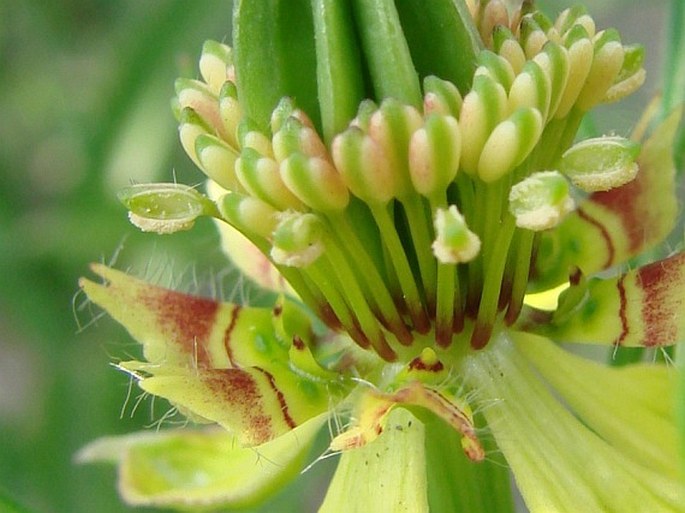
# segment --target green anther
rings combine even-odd
[[[253,150],[265,157],[273,157],[273,151],[270,138],[260,129],[251,118],[243,117],[237,126],[236,133],[240,148],[244,149],[248,148]]]
[[[510,89],[515,77],[514,71],[510,63],[504,58],[488,50],[483,50],[478,56],[479,68],[476,69],[475,76],[482,74],[487,74],[496,81],[500,83],[508,93]]]
[[[534,231],[540,231],[552,228],[558,225],[567,213],[573,210],[575,205],[570,195],[568,181],[558,172],[552,171],[534,173],[512,187],[509,196],[509,210],[516,219],[516,225],[521,228]]]
[[[272,232],[273,245],[271,256],[276,263],[292,267],[307,267],[319,258],[325,250],[324,241],[324,224],[319,217],[311,213],[291,213],[282,213],[276,229]]]
[[[140,184],[125,188],[118,193],[118,198],[129,211],[129,220],[142,231],[163,234],[168,234],[191,229],[196,219],[201,216],[209,216],[218,217],[219,213],[214,202],[191,187],[185,185],[172,183],[159,183],[155,184]]]
[[[195,141],[195,152],[203,170],[207,175],[210,178],[226,189],[234,191],[242,189],[235,174],[235,162],[238,157],[238,153],[231,147],[222,140],[215,136],[207,134],[200,134]]]
[[[313,209],[321,212],[338,211],[342,210],[348,205],[350,197],[348,190],[339,173],[328,160],[317,157],[310,158],[300,153],[294,153],[280,164],[280,173],[284,183],[304,204]]]
[[[265,202],[257,198],[236,193],[231,193],[223,195],[217,202],[217,205],[222,218],[241,232],[253,233],[265,239],[269,239],[276,228],[277,222],[278,211]]]
[[[456,176],[459,166],[461,150],[461,134],[457,120],[451,116],[432,114],[426,120],[424,126],[415,132],[412,136],[409,147],[409,165],[411,181],[417,192],[425,197],[444,196],[446,189]]]
[[[562,156],[560,167],[560,171],[569,177],[576,186],[587,192],[604,191],[626,184],[634,179],[638,170],[638,166],[635,160],[639,154],[640,148],[639,144],[631,140],[616,136],[589,139],[581,142],[568,149]]]
[[[478,176],[486,183],[494,182],[511,171],[525,160],[538,142],[543,130],[543,117],[537,109],[529,107],[522,107],[517,110],[506,120],[495,127],[484,146],[478,165]]]
[[[463,103],[463,99],[456,86],[450,82],[439,78],[435,76],[428,76],[423,80],[424,100],[423,107],[424,115],[435,113],[450,115],[458,117]]]

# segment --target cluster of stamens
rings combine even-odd
[[[635,145],[620,137],[600,138],[570,149],[583,114],[598,103],[615,100],[637,89],[643,79],[640,51],[622,45],[615,30],[596,32],[593,20],[580,9],[567,9],[553,22],[539,12],[510,14],[497,0],[475,5],[473,14],[488,48],[480,52],[470,90],[461,92],[451,83],[432,76],[423,80],[423,104],[419,109],[390,98],[363,101],[350,125],[326,144],[308,116],[289,98],[283,98],[273,111],[269,126],[259,126],[243,114],[237,93],[230,47],[211,41],[205,45],[199,67],[204,81],[178,80],[176,97],[182,145],[198,167],[228,192],[213,203],[195,192],[175,186],[190,211],[216,216],[245,234],[278,268],[299,296],[330,328],[347,332],[361,347],[371,348],[386,361],[415,356],[417,341],[432,340],[445,349],[463,332],[474,348],[484,347],[498,323],[513,324],[520,313],[539,231],[555,227],[574,206],[569,181],[586,191],[615,187],[635,177]],[[143,204],[160,201],[161,193],[148,186],[129,190],[123,196],[140,227],[159,231],[159,225],[146,225]],[[608,155],[599,167],[593,162],[598,154]]]

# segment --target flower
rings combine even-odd
[[[88,297],[118,320],[143,346],[144,360],[118,363],[145,392],[168,399],[188,420],[212,426],[98,441],[81,452],[81,459],[118,462],[121,494],[129,503],[182,508],[243,507],[261,501],[301,469],[315,434],[328,421],[333,436],[329,449],[343,456],[320,511],[511,511],[506,472],[491,461],[500,449],[531,512],[684,511],[685,480],[675,454],[679,444],[672,411],[675,369],[652,362],[612,368],[576,355],[558,343],[658,347],[673,345],[685,336],[685,253],[678,253],[627,271],[624,264],[658,246],[673,229],[678,211],[671,151],[681,112],[676,110],[645,137],[646,117],[630,139],[614,135],[572,143],[585,113],[599,103],[619,100],[643,83],[642,49],[623,45],[616,30],[599,31],[583,7],[568,9],[552,21],[527,2],[511,12],[498,0],[473,4],[444,0],[427,3],[363,0],[353,3],[320,0],[305,9],[275,8],[269,2],[236,2],[233,48],[209,41],[200,60],[201,80],[178,80],[176,103],[181,143],[192,160],[210,178],[209,197],[180,184],[138,185],[120,194],[135,225],[161,234],[191,228],[197,217],[212,216],[220,225],[228,251],[248,275],[281,294],[271,309],[221,302],[160,288],[103,266],[92,267],[107,283],[80,282]],[[529,293],[553,290],[565,286],[554,308],[537,308]]]

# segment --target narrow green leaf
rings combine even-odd
[[[341,132],[355,115],[358,105],[364,97],[364,89],[360,50],[354,30],[353,20],[349,2],[345,0],[312,0],[316,45],[318,95],[321,112],[324,139],[328,144],[334,135]]]
[[[318,127],[320,118],[316,90],[316,61],[313,22],[309,0],[267,0],[261,1],[239,0],[234,5],[233,39],[238,97],[247,117],[251,118],[265,132],[268,128],[271,114],[280,99],[285,96],[293,97],[297,105],[305,111]]]
[[[463,0],[396,0],[396,5],[414,64],[421,79],[432,74],[455,84],[463,95],[468,92],[476,66],[476,56],[483,47],[483,43],[466,5]]]
[[[357,30],[360,35],[364,55],[367,61],[376,100],[387,98],[394,98],[400,102],[418,107],[421,105],[421,94],[419,81],[402,28],[397,10],[392,0],[354,0],[353,4]]]

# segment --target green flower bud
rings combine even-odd
[[[302,210],[303,206],[299,199],[288,189],[281,178],[278,163],[271,158],[261,156],[257,151],[251,148],[244,148],[235,164],[236,175],[242,186],[252,195],[268,203],[280,211],[289,209]]]
[[[461,150],[461,134],[457,120],[453,117],[434,114],[427,118],[425,125],[414,133],[411,139],[409,147],[409,165],[411,181],[415,189],[421,194],[429,197],[439,193],[444,193],[457,174]]]
[[[222,217],[230,224],[241,231],[245,231],[252,232],[268,240],[276,228],[278,220],[278,211],[265,202],[251,196],[246,196],[236,193],[230,193],[222,196],[217,202],[218,209]]]
[[[521,22],[520,33],[520,41],[525,53],[527,59],[531,59],[538,53],[539,53],[544,45],[549,40],[545,32],[530,14],[523,17]]]
[[[347,186],[353,194],[368,203],[377,203],[384,204],[391,200],[397,193],[397,175],[391,167],[383,149],[372,138],[365,134],[357,126],[351,126],[347,130],[335,137],[332,143],[332,154],[335,165]]]
[[[498,54],[509,62],[515,74],[520,73],[527,59],[525,53],[518,40],[508,28],[501,26],[497,26],[494,32],[494,47]]]
[[[480,238],[469,230],[464,218],[455,205],[451,205],[448,209],[438,209],[435,214],[434,225],[436,234],[436,238],[432,245],[433,252],[435,256],[441,263],[452,264],[468,262],[475,258],[480,250]]]
[[[489,76],[504,87],[505,91],[509,92],[515,77],[514,71],[510,63],[505,58],[485,49],[478,56],[479,67],[475,70],[475,76],[484,74]]]
[[[550,89],[550,101],[547,118],[552,118],[562,98],[562,94],[565,90],[569,75],[569,65],[568,52],[564,47],[553,41],[548,41],[541,52],[533,59],[540,67],[548,78]]]
[[[459,120],[462,136],[462,147],[461,164],[464,171],[470,175],[477,174],[478,164],[482,150],[491,132],[504,116],[507,108],[507,95],[502,85],[496,82],[489,77],[484,75],[475,77],[472,90],[465,96]]]
[[[323,237],[324,233],[323,223],[319,217],[311,213],[302,214],[290,212],[282,214],[281,218],[272,235],[273,245],[271,252],[271,256],[276,263],[293,267],[306,267],[317,259],[324,251]]]
[[[242,118],[237,127],[236,133],[239,144],[242,149],[248,148],[252,149],[262,156],[272,158],[274,157],[271,139],[261,131],[254,121],[248,118]]]
[[[551,89],[550,78],[536,61],[528,61],[523,70],[515,79],[509,92],[508,104],[509,112],[514,112],[518,109],[524,107],[529,107],[537,109],[545,120],[548,111],[551,98]]]
[[[423,84],[424,94],[424,116],[435,113],[450,115],[458,118],[463,101],[462,97],[457,87],[450,82],[434,76],[427,76],[424,80]]]
[[[328,152],[323,142],[316,131],[311,127],[304,125],[300,120],[295,117],[291,116],[284,121],[279,131],[274,136],[272,142],[273,150],[277,161],[282,162],[295,152],[300,153],[309,157],[328,158]]]
[[[518,227],[534,231],[546,230],[557,226],[564,216],[575,208],[575,204],[569,194],[569,186],[567,180],[559,173],[555,171],[547,171],[533,174],[512,187],[509,196],[509,210],[516,219],[516,223]]]
[[[118,193],[118,198],[128,209],[130,222],[143,231],[161,234],[168,234],[191,229],[196,219],[201,216],[217,216],[218,212],[214,203],[191,187],[181,184],[165,183],[141,184],[128,187]]]
[[[328,160],[317,157],[308,157],[300,153],[294,153],[280,163],[280,172],[284,183],[303,203],[312,209],[325,212],[343,210],[349,202],[349,192],[339,173]]]
[[[391,98],[383,101],[380,107],[370,118],[368,133],[382,148],[391,167],[398,178],[396,182],[397,186],[397,195],[401,197],[411,193],[412,188],[410,183],[407,159],[410,136],[423,124],[423,118],[416,108],[401,103]]]
[[[561,160],[560,171],[570,178],[576,186],[587,192],[604,191],[621,186],[633,180],[638,172],[638,166],[635,161],[640,151],[640,145],[631,140],[616,136],[610,136],[585,140],[573,146],[564,153]]]
[[[495,181],[512,170],[528,156],[537,143],[542,133],[543,127],[543,117],[537,109],[529,107],[521,107],[506,120],[497,125],[485,143],[478,165],[478,176],[485,182]]]

